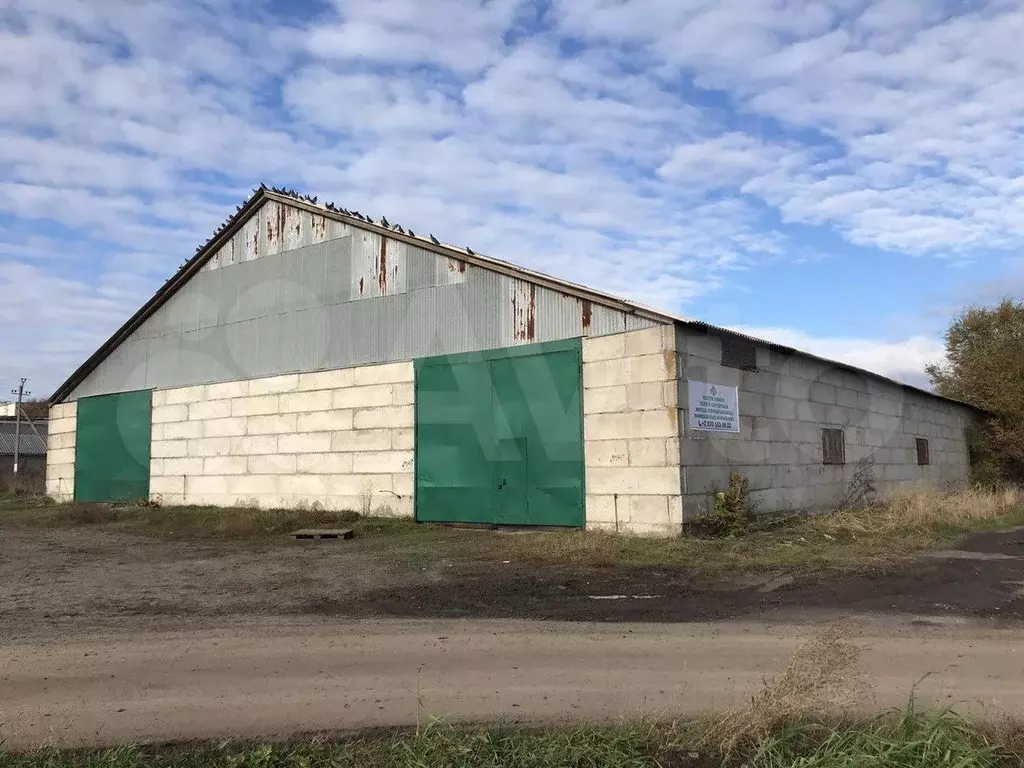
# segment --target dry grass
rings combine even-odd
[[[832,625],[814,634],[794,652],[782,674],[776,678],[766,680],[761,690],[745,705],[711,722],[701,736],[701,748],[726,756],[739,752],[748,753],[787,723],[825,714],[839,718],[854,716],[873,708],[874,694],[860,664],[860,647],[843,639],[839,626]]]
[[[1012,488],[994,491],[971,489],[948,491],[913,489],[896,494],[870,507],[810,517],[794,517],[740,537],[725,539],[702,539],[686,535],[662,540],[594,532],[548,532],[525,536],[497,537],[490,543],[489,557],[541,565],[568,564],[595,567],[645,567],[670,566],[687,567],[712,574],[773,568],[810,570],[821,569],[859,569],[894,562],[928,549],[942,547],[966,534],[1024,524],[1024,493]]]

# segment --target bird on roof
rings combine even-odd
[[[468,255],[475,255],[472,249],[467,246],[465,249]]]
[[[408,232],[409,236],[414,237],[416,237],[415,233],[410,229]]]
[[[396,223],[395,228],[399,233],[404,234],[405,234],[405,230],[399,225],[397,224]]]
[[[430,240],[436,245],[440,245],[440,241],[431,233],[429,236]]]
[[[315,195],[310,198],[311,202],[311,203],[316,204],[317,202],[318,197]]]
[[[390,226],[386,218],[387,217],[382,216],[381,220],[381,224],[385,227],[389,227]]]

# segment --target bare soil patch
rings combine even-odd
[[[540,532],[511,535],[491,531],[426,527],[403,521],[356,520],[356,538],[350,541],[297,541],[286,536],[176,535],[112,515],[46,526],[33,519],[44,507],[0,510],[0,639],[100,628],[134,629],[219,627],[267,617],[457,617],[603,621],[687,622],[746,618],[798,620],[861,613],[910,614],[919,617],[973,617],[1003,623],[1024,620],[1024,531],[986,532],[945,548],[1008,555],[1006,559],[907,557],[829,563],[797,558],[756,560],[745,554],[740,567],[709,568],[703,561],[690,568],[667,556],[656,566],[592,557],[606,548],[627,548],[635,562],[649,544],[648,561],[667,548],[696,548],[700,543],[597,539],[596,547],[582,536]],[[789,531],[761,541],[786,553]],[[754,553],[757,538],[733,545]],[[729,542],[707,544],[727,553]]]

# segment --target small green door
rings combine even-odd
[[[420,521],[487,523],[513,525],[583,526],[585,518],[582,425],[580,340],[573,340],[416,360],[416,515]]]
[[[149,495],[151,423],[151,392],[147,390],[82,398],[78,400],[75,455],[75,500],[80,501],[103,502],[145,500]]]

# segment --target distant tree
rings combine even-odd
[[[47,421],[49,408],[47,401],[43,399],[31,398],[33,399],[25,399],[22,404],[22,416],[36,422],[43,422]]]
[[[945,335],[947,362],[944,366],[933,364],[926,369],[938,394],[965,401],[988,411],[991,415],[969,433],[975,475],[978,480],[1021,482],[1024,478],[1024,303],[1007,298],[993,308],[968,308],[953,320]]]

